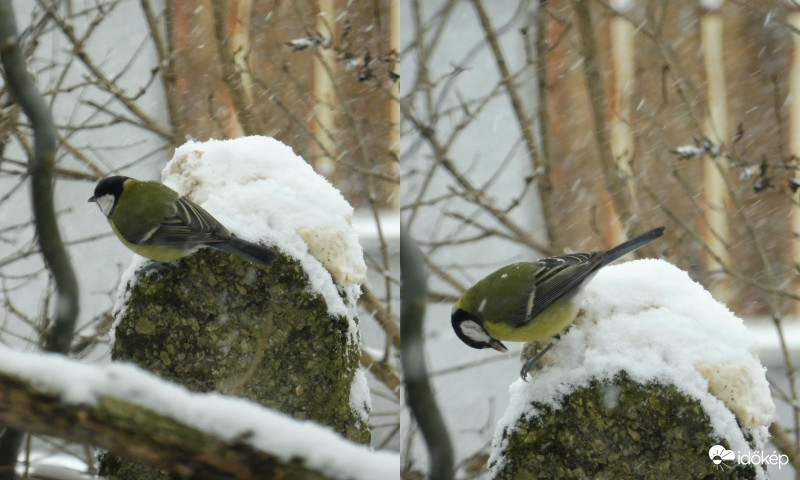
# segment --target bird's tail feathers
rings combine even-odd
[[[212,247],[240,257],[257,264],[267,267],[271,266],[277,256],[273,251],[266,247],[234,237],[230,237],[223,242],[208,244]]]
[[[618,245],[612,248],[606,252],[606,256],[602,263],[602,265],[608,264],[630,252],[635,250],[660,237],[664,234],[665,227],[658,227],[642,234]]]

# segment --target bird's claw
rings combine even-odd
[[[553,343],[548,344],[532,358],[528,358],[525,354],[522,355],[526,358],[526,362],[523,365],[520,371],[520,375],[523,380],[527,383],[527,375],[530,370],[537,364],[544,354],[548,352],[551,347],[552,349]]]
[[[151,260],[147,260],[144,264],[140,266],[136,272],[136,275],[142,278],[146,278],[153,274],[157,274],[156,273],[164,275],[170,270],[169,262],[163,262]]]
[[[523,366],[520,371],[520,375],[523,380],[523,381],[528,382],[527,377],[527,375],[529,371],[533,366],[530,361],[530,359],[523,364]]]

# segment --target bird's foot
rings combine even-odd
[[[173,262],[163,262],[151,260],[146,260],[145,263],[138,268],[135,273],[137,277],[142,278],[146,278],[154,274],[158,274],[165,275],[171,268]]]
[[[553,343],[549,343],[533,357],[528,359],[524,353],[523,355],[526,359],[525,363],[524,363],[520,372],[520,375],[523,380],[527,382],[527,375],[530,370],[536,366],[544,354],[546,354],[553,345]]]

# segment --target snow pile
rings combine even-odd
[[[637,382],[657,381],[663,384],[672,384],[685,394],[698,400],[709,417],[715,435],[727,439],[733,450],[750,450],[737,424],[737,420],[754,435],[757,442],[765,443],[775,409],[763,368],[757,358],[754,339],[745,328],[743,322],[684,272],[667,262],[659,260],[639,260],[601,269],[576,300],[584,313],[543,359],[547,366],[534,374],[528,384],[520,379],[511,385],[509,405],[495,433],[491,463],[498,459],[502,450],[504,429],[513,430],[516,421],[531,408],[529,403],[538,402],[558,408],[562,398],[576,388],[588,385],[591,379],[611,379],[623,369]]]
[[[353,411],[365,425],[369,422],[369,413],[372,409],[372,401],[366,374],[364,368],[359,368],[355,371],[350,388],[350,406]]]
[[[336,189],[288,146],[270,137],[251,136],[227,140],[190,141],[178,148],[162,171],[163,183],[202,206],[235,235],[247,240],[272,246],[297,259],[308,276],[311,288],[324,298],[330,314],[345,316],[349,319],[352,339],[357,342],[356,302],[366,275],[366,266],[356,230],[352,226],[353,209]],[[121,279],[113,312],[116,319],[124,311],[138,270],[149,261],[136,255]],[[347,301],[342,300],[338,288],[343,292]]]
[[[270,137],[251,136],[228,140],[190,141],[177,149],[163,171],[163,183],[199,204],[236,235],[247,240],[274,245],[284,252],[299,260],[309,277],[312,287],[324,296],[331,314],[352,314],[339,297],[331,280],[355,300],[360,292],[358,285],[365,281],[366,269],[362,249],[352,223],[353,209],[336,189],[288,146]]]
[[[331,315],[340,315],[348,318],[351,343],[358,344],[360,336],[357,325],[357,299],[361,292],[360,285],[366,281],[366,266],[356,230],[353,226],[353,208],[336,189],[288,146],[271,137],[251,136],[227,140],[190,141],[178,148],[161,173],[163,183],[203,207],[230,231],[240,238],[274,247],[298,260],[308,277],[310,288],[322,296]],[[113,312],[118,322],[123,315],[138,271],[151,261],[136,255],[121,279]],[[365,376],[356,374],[351,401],[357,414],[366,422],[370,401]],[[115,327],[111,332],[113,343]]]
[[[37,353],[22,353],[0,346],[0,371],[11,376],[21,378],[61,397],[68,404],[95,405],[101,397],[113,397],[143,407],[230,442],[244,442],[260,450],[270,453],[287,462],[299,459],[309,468],[337,478],[372,480],[399,478],[400,463],[398,454],[386,452],[373,452],[367,447],[350,442],[329,428],[310,421],[303,421],[261,406],[247,400],[215,393],[194,393],[182,386],[165,381],[133,365],[117,362],[103,367],[81,363],[60,355]]]
[[[57,480],[97,480],[99,477],[86,473],[88,469],[86,462],[69,453],[60,453],[54,454],[48,451],[43,451],[32,450],[29,452],[20,452],[20,459],[15,468],[18,478],[25,478],[25,471],[28,469],[29,478],[46,480],[50,479]],[[22,462],[28,462],[28,465]]]

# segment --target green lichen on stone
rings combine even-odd
[[[155,480],[170,480],[171,477],[168,471],[163,469],[158,469],[147,464],[131,461],[123,457],[107,452],[102,452],[99,457],[99,464],[100,468],[98,473],[109,480],[123,480],[132,479]]]
[[[623,372],[610,381],[593,380],[587,386],[576,389],[564,398],[560,410],[541,404],[532,404],[532,417],[519,419],[514,431],[502,434],[506,443],[503,453],[502,467],[496,472],[495,479],[521,480],[530,478],[577,479],[591,478],[598,479],[665,479],[757,478],[754,466],[733,465],[729,461],[722,467],[714,465],[708,455],[709,447],[719,444],[729,448],[726,441],[713,436],[708,418],[698,401],[688,397],[673,386],[651,382],[643,385],[633,381]]]
[[[136,332],[143,335],[153,335],[155,332],[155,323],[146,318],[142,318],[137,321],[135,328]]]
[[[152,264],[150,271],[140,277],[131,291],[127,306],[118,322],[112,359],[132,362],[160,376],[199,392],[215,391],[247,398],[300,419],[309,419],[331,427],[354,442],[369,443],[370,432],[350,406],[350,387],[361,357],[358,345],[351,340],[348,318],[329,314],[324,298],[310,289],[307,275],[296,260],[281,253],[271,268],[264,268],[237,257],[210,249],[204,249],[177,262]]]

